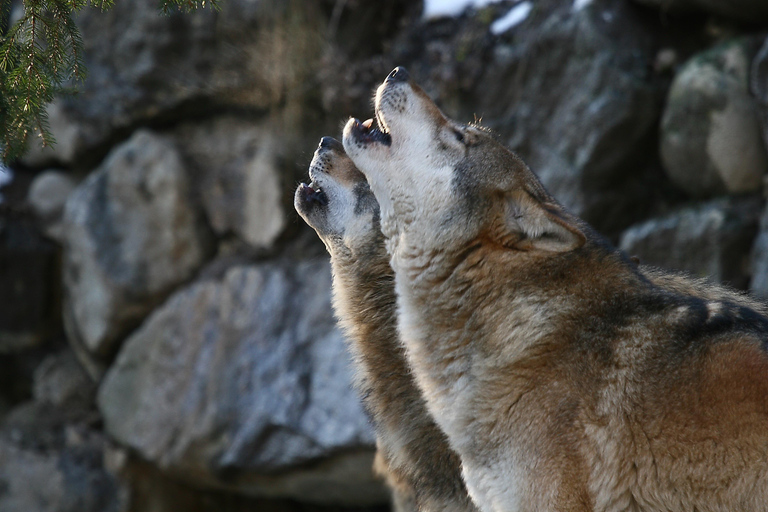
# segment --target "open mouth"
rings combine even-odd
[[[308,185],[302,182],[299,186],[300,196],[304,202],[311,204],[313,203],[317,203],[321,205],[328,205],[328,198],[326,194],[318,185],[312,182]]]
[[[380,143],[390,147],[392,140],[390,134],[385,129],[377,113],[377,121],[378,126],[374,126],[374,119],[369,119],[363,122],[355,119],[352,128],[352,132],[356,140],[363,143]]]

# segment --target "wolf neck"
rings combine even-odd
[[[476,382],[493,367],[506,372],[549,341],[559,320],[573,314],[572,301],[563,298],[563,290],[551,293],[556,284],[537,285],[537,281],[519,272],[531,272],[531,264],[522,265],[518,273],[509,254],[479,242],[445,252],[428,252],[418,248],[418,241],[402,239],[393,261],[398,299],[400,335],[416,378],[427,400],[431,412],[455,444],[461,442],[458,438],[472,429],[471,418],[461,416],[460,411],[472,410],[468,403],[475,399]],[[532,269],[546,279],[546,269]]]
[[[404,417],[391,409],[421,401],[416,389],[412,387],[410,374],[397,333],[396,304],[394,285],[394,275],[383,248],[368,255],[334,254],[331,259],[334,279],[333,304],[339,321],[347,335],[357,362],[359,391],[366,397],[366,405],[379,429],[397,429],[396,422],[392,425],[390,419]],[[398,398],[404,390],[412,396]],[[386,451],[392,447],[383,447]]]
[[[334,281],[333,294],[334,308],[341,324],[362,360],[366,374],[371,373],[369,359],[390,353],[398,348],[396,325],[396,302],[394,288],[394,275],[383,249],[368,255],[332,253],[331,261]]]
[[[334,286],[334,307],[339,320],[346,332],[357,361],[359,391],[365,396],[365,403],[377,429],[377,443],[391,472],[414,486],[430,481],[429,485],[417,493],[422,511],[451,510],[474,511],[462,484],[459,459],[448,448],[444,435],[437,427],[428,412],[426,404],[414,382],[398,335],[394,275],[382,242],[363,256],[348,253],[332,255]]]

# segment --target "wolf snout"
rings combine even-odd
[[[390,72],[386,79],[387,82],[406,82],[411,78],[408,72],[403,66],[398,66]]]
[[[326,136],[321,138],[318,149],[324,151],[329,151],[342,152],[344,151],[342,143],[332,137]]]

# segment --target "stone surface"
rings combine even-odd
[[[596,0],[577,10],[570,2],[539,2],[523,22],[504,34],[490,48],[474,50],[490,61],[474,70],[475,58],[467,58],[467,73],[476,76],[476,82],[469,82],[471,102],[466,100],[466,93],[456,97],[462,100],[465,120],[471,120],[473,115],[502,136],[505,143],[520,154],[558,200],[605,232],[613,233],[642,216],[664,183],[647,170],[653,154],[652,141],[663,98],[662,79],[653,72],[659,36],[665,29],[644,18],[626,2]],[[461,69],[456,79],[468,80]],[[436,75],[435,82],[445,79]]]
[[[749,68],[753,51],[753,39],[741,39],[724,43],[693,58],[682,67],[672,84],[661,124],[661,153],[663,162],[670,177],[679,187],[694,197],[709,197],[726,193],[758,192],[762,187],[762,178],[768,169],[768,156],[762,139],[756,103],[748,91]]]
[[[24,164],[34,168],[43,168],[62,164],[69,165],[73,163],[77,157],[82,157],[78,152],[82,152],[88,136],[88,127],[80,124],[73,113],[68,113],[65,106],[77,100],[69,98],[57,98],[46,109],[48,116],[49,128],[55,139],[55,145],[42,146],[37,138],[33,138],[28,145],[28,151],[21,159]]]
[[[66,400],[58,404],[47,400],[26,402],[15,407],[0,422],[0,509],[4,512],[119,512],[124,510],[124,493],[121,485],[104,466],[103,456],[107,442],[104,435],[93,427],[96,418],[92,400]],[[86,382],[85,387],[92,392],[94,385]],[[38,382],[45,379],[39,375],[35,377]]]
[[[343,337],[335,325],[330,306],[330,274],[328,262],[322,259],[281,265],[271,264],[231,267],[221,278],[202,281],[176,293],[129,338],[100,387],[98,402],[109,434],[170,474],[199,485],[229,488],[252,494],[280,494],[304,501],[362,504],[386,500],[386,493],[371,477],[373,436],[356,394],[350,387],[351,371]]]
[[[33,381],[33,397],[35,401],[60,407],[85,407],[92,402],[95,397],[95,384],[90,378],[71,350],[67,349],[50,355],[41,362],[39,366],[35,369]]]
[[[749,24],[763,24],[768,23],[768,4],[762,0],[635,0],[640,3],[660,8],[664,13],[675,15],[697,12],[707,13],[734,19]]]
[[[60,452],[41,452],[31,449],[20,448],[12,443],[0,439],[0,511],[9,512],[120,512],[121,506],[117,483],[101,466],[101,451],[99,446],[94,446],[94,442],[82,443],[78,446],[70,446]]]
[[[115,348],[122,334],[134,326],[176,286],[190,278],[206,258],[209,250],[206,233],[201,227],[199,217],[191,201],[185,170],[177,150],[170,141],[147,131],[139,131],[128,141],[113,150],[103,164],[86,179],[67,200],[64,217],[64,242],[65,324],[69,338],[97,357],[108,356]]]
[[[284,156],[284,141],[279,140],[273,129],[229,116],[225,116],[206,122],[185,125],[174,133],[178,144],[200,176],[199,190],[208,220],[216,234],[221,236],[232,233],[251,246],[257,248],[269,248],[285,227],[286,219],[283,197],[282,176],[288,174],[278,161]]]
[[[761,206],[758,197],[737,199],[721,199],[682,209],[662,218],[652,219],[634,226],[623,233],[619,246],[631,256],[638,256],[642,263],[671,269],[687,271],[696,276],[705,277],[743,289],[748,286],[750,277],[750,248],[757,234]]]
[[[202,114],[217,106],[226,105],[259,109],[297,104],[301,84],[310,79],[322,48],[323,19],[318,2],[233,0],[222,3],[220,13],[207,8],[190,13],[161,14],[157,3],[140,0],[125,0],[104,12],[95,8],[87,8],[76,18],[85,46],[85,59],[89,77],[79,88],[77,95],[60,98],[49,112],[52,131],[58,142],[53,148],[35,152],[26,160],[29,165],[49,165],[54,162],[70,165],[79,160],[89,161],[99,154],[105,145],[151,119]]]
[[[758,105],[759,115],[765,147],[768,148],[768,36],[753,60],[752,65],[750,79],[750,91]]]
[[[768,299],[768,207],[763,212],[760,219],[759,232],[752,249],[752,263],[751,270],[752,276],[750,284],[750,290],[757,295]]]
[[[68,197],[74,190],[76,186],[75,180],[68,174],[55,170],[48,170],[36,176],[29,189],[27,201],[37,217],[41,221],[45,234],[54,240],[61,241],[63,236],[62,218],[65,204]]]

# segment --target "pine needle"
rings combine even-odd
[[[86,7],[107,10],[114,6],[114,0],[24,0],[24,15],[9,28],[8,21],[11,16],[11,0],[0,0],[0,119],[0,160],[5,164],[17,159],[28,149],[30,136],[36,135],[43,146],[53,146],[55,142],[48,123],[47,105],[58,95],[72,91],[72,86],[85,80],[87,73],[83,55],[84,47],[80,32],[72,15]],[[219,0],[160,0],[159,11],[165,15],[175,11],[188,12],[203,8],[220,9]]]

